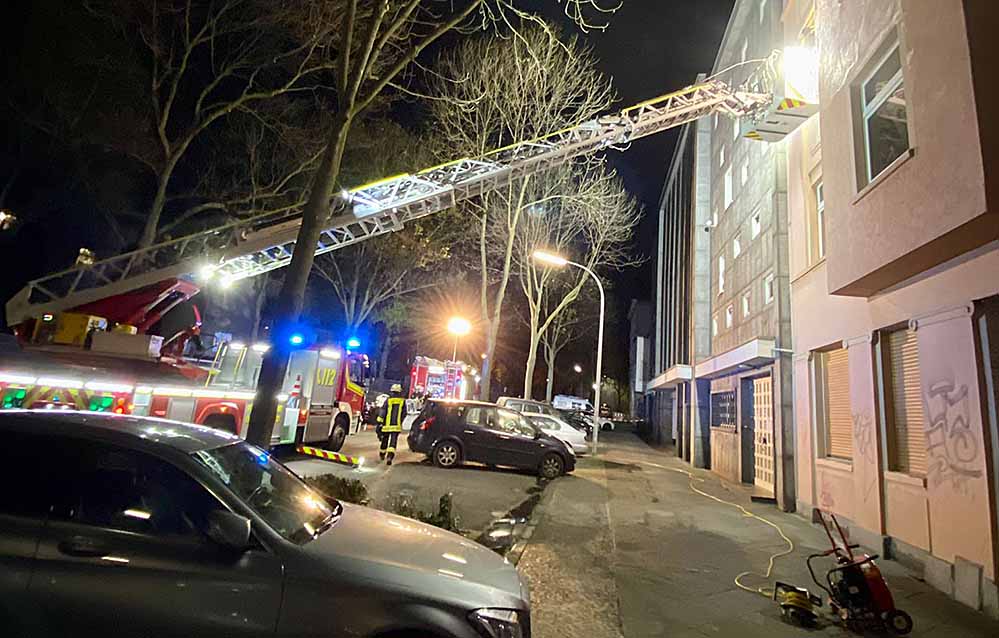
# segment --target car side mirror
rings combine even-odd
[[[250,547],[251,533],[251,521],[245,517],[227,510],[215,510],[208,515],[206,534],[211,540],[224,547],[241,552]]]

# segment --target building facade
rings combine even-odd
[[[922,569],[927,580],[970,606],[999,615],[997,588],[997,426],[996,391],[999,373],[999,128],[992,117],[997,50],[988,25],[999,24],[999,8],[990,0],[859,0],[855,2],[788,0],[783,19],[786,45],[818,47],[820,113],[787,138],[787,188],[790,222],[791,313],[794,337],[793,368],[798,510],[829,510],[848,522],[853,538]]]

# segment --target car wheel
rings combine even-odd
[[[549,453],[543,458],[539,467],[539,475],[544,478],[549,479],[553,479],[563,474],[564,468],[564,462],[561,456],[556,453]]]
[[[348,434],[349,420],[345,413],[341,412],[336,416],[327,442],[326,449],[330,451],[337,452],[342,448]]]
[[[461,452],[458,444],[451,440],[447,440],[440,443],[434,448],[433,457],[434,464],[442,468],[450,468],[459,465],[461,460]]]

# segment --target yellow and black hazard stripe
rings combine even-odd
[[[780,101],[777,111],[792,109],[808,105],[805,101],[792,98],[785,98]]]
[[[354,467],[358,467],[363,464],[363,457],[358,457],[350,456],[317,448],[306,446],[298,446],[296,450],[300,453],[316,457],[325,460],[340,463]]]

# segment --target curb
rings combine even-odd
[[[530,517],[519,540],[513,545],[506,555],[506,559],[512,564],[516,566],[519,562],[527,548],[536,528],[546,513],[549,503],[554,497],[555,489],[556,485],[550,485],[551,489],[546,487],[538,503],[533,509]]]

